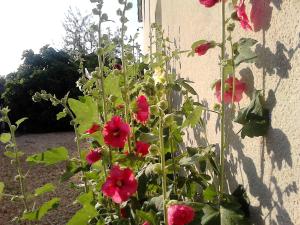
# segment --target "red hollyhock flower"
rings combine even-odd
[[[114,116],[110,121],[106,123],[103,130],[104,142],[114,148],[124,148],[125,142],[126,142],[128,137],[130,134],[130,126],[122,121],[121,117],[117,116]]]
[[[252,28],[249,21],[246,11],[246,9],[245,5],[244,0],[240,0],[240,2],[238,6],[236,6],[236,10],[238,18],[243,29],[246,30],[252,30]]]
[[[242,98],[243,92],[245,92],[246,88],[246,84],[243,82],[235,78],[235,95],[233,98],[233,77],[231,76],[225,81],[225,85],[224,102],[227,103],[231,103],[232,101],[232,97],[234,102],[239,102]],[[215,94],[217,98],[220,103],[222,102],[221,83],[220,79],[215,85],[216,90]]]
[[[86,156],[86,161],[89,162],[87,163],[91,165],[96,162],[100,160],[102,155],[101,154],[101,149],[99,148],[94,149],[90,150],[88,154]]]
[[[94,123],[92,126],[92,127],[85,131],[86,134],[92,134],[100,130],[100,126],[98,124]]]
[[[122,65],[120,64],[114,64],[113,67],[113,69],[122,70]]]
[[[202,44],[196,47],[195,49],[195,53],[196,53],[200,56],[205,55],[207,51],[211,48],[211,44],[209,43],[206,43]]]
[[[145,156],[149,153],[149,149],[150,145],[147,143],[145,143],[141,141],[137,141],[136,144],[136,154],[138,155]]]
[[[209,8],[214,6],[216,3],[220,2],[220,0],[199,0],[200,4],[204,5],[204,6]]]
[[[117,165],[111,169],[111,170],[105,182],[102,187],[102,191],[104,195],[111,198],[115,203],[119,204],[128,200],[137,190],[138,184],[136,179],[132,170],[128,168],[122,169]]]
[[[168,209],[168,225],[184,225],[189,223],[192,222],[195,216],[195,214],[194,209],[188,206],[184,205],[171,205]]]
[[[150,225],[150,223],[149,222],[145,222],[141,225]]]
[[[149,104],[146,97],[143,95],[142,95],[138,97],[136,101],[137,107],[136,115],[135,116],[137,121],[141,122],[139,123],[145,124],[148,120],[150,115],[150,111]]]

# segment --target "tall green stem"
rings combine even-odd
[[[221,118],[221,144],[220,149],[221,147],[220,156],[220,164],[221,168],[220,173],[220,191],[222,197],[224,190],[225,175],[224,173],[225,163],[225,135],[225,103],[224,99],[225,87],[225,79],[224,66],[226,42],[225,23],[225,1],[222,1],[222,36],[221,57],[221,83],[222,97]]]
[[[125,52],[125,46],[124,42],[125,32],[125,22],[126,21],[122,20],[121,35],[121,48],[122,66],[122,72],[124,76],[125,95],[125,122],[129,124],[130,124],[130,108],[129,89],[128,78],[126,65]],[[131,139],[129,135],[128,140],[128,152],[130,153],[132,152],[131,147]],[[126,0],[124,4],[124,8],[122,14],[122,18],[125,18],[125,14],[126,10],[127,0]]]
[[[162,179],[163,200],[164,214],[164,219],[165,225],[168,225],[167,218],[167,210],[166,206],[167,194],[167,180],[165,168],[165,153],[164,149],[163,130],[163,112],[160,112],[159,123],[159,140],[160,144],[161,160]]]
[[[20,162],[20,157],[19,159],[17,144],[15,136],[15,130],[13,130],[12,125],[8,116],[6,116],[7,122],[8,125],[10,130],[12,142],[13,144],[13,149],[15,154],[15,158],[16,168],[18,174],[20,190],[24,207],[27,212],[29,211],[29,207],[28,207],[26,191],[25,185],[24,178]]]

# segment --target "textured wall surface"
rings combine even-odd
[[[258,56],[257,62],[253,65],[243,64],[238,70],[236,76],[246,82],[248,87],[247,95],[241,103],[241,107],[248,105],[253,87],[264,89],[267,105],[271,112],[271,127],[266,138],[247,138],[243,140],[233,133],[229,135],[232,146],[227,156],[228,163],[227,168],[228,187],[231,191],[240,183],[246,187],[251,200],[252,208],[253,224],[282,225],[300,225],[300,119],[300,20],[300,0],[246,0],[248,13],[251,17],[255,32],[246,32],[239,29],[237,33],[242,36],[254,38],[259,41],[255,49]],[[176,45],[183,50],[188,49],[194,41],[201,39],[220,41],[220,4],[210,9],[205,8],[199,4],[197,0],[143,0],[143,10],[145,38],[145,51],[150,51],[147,47],[149,43],[148,33],[150,23],[155,22],[161,24],[165,32]],[[219,69],[217,65],[219,50],[215,49],[208,52],[205,56],[190,58],[182,56],[179,61],[172,64],[173,69],[181,76],[195,81],[194,87],[199,94],[198,99],[212,107],[216,100],[210,86],[213,81],[219,78]],[[218,129],[215,115],[207,114],[209,133],[209,139],[213,142],[218,142]],[[201,134],[196,130],[187,134],[187,142],[194,145],[201,140]],[[236,126],[232,128],[236,133],[240,128]]]

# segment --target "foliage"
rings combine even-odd
[[[63,147],[52,148],[40,153],[28,156],[26,161],[32,164],[52,165],[66,161],[66,169],[60,179],[61,182],[70,182],[69,179],[76,174],[80,176],[80,181],[72,183],[72,187],[82,191],[75,201],[82,206],[69,221],[67,225],[85,224],[96,225],[107,224],[113,225],[152,224],[174,225],[174,221],[182,220],[182,224],[197,225],[235,225],[248,224],[249,210],[249,202],[245,190],[240,186],[232,193],[225,192],[225,153],[231,144],[227,139],[228,125],[226,120],[228,111],[232,114],[237,114],[236,122],[242,125],[242,138],[260,136],[266,133],[269,123],[262,95],[256,90],[249,106],[237,112],[235,103],[241,101],[246,84],[236,78],[236,69],[243,63],[251,63],[257,57],[251,49],[256,43],[254,39],[242,38],[234,43],[232,34],[235,29],[233,16],[225,20],[225,4],[222,0],[222,29],[228,24],[227,31],[222,33],[222,43],[202,40],[194,42],[189,56],[202,56],[209,50],[220,47],[221,51],[220,63],[221,69],[221,78],[213,86],[220,105],[215,111],[195,100],[196,92],[191,81],[179,77],[170,66],[172,62],[178,60],[180,55],[187,52],[176,48],[159,26],[152,24],[150,31],[150,53],[141,57],[133,38],[126,40],[125,36],[128,19],[125,14],[132,8],[132,3],[126,0],[119,0],[121,7],[117,11],[121,23],[120,38],[119,42],[111,41],[110,36],[98,35],[97,55],[98,65],[90,72],[86,69],[82,59],[79,66],[82,77],[76,82],[83,95],[76,98],[67,93],[60,95],[54,94],[43,88],[34,94],[33,98],[35,102],[47,101],[61,110],[56,115],[57,120],[68,119],[74,130],[77,154],[74,158],[70,158],[67,150]],[[14,134],[15,130],[26,119],[20,119],[13,126],[7,115],[9,109],[4,109],[3,116],[10,129],[10,133],[2,133],[0,140],[6,144],[6,155],[15,160],[19,177],[21,198],[24,204],[24,212],[21,219],[34,221],[41,220],[46,213],[57,206],[59,199],[55,198],[42,204],[39,209],[29,210],[28,197],[36,198],[56,188],[50,183],[38,188],[29,196],[24,189],[23,176],[18,159],[24,155],[17,147]],[[204,112],[216,113],[220,118],[221,134],[221,143],[213,143],[208,142],[207,123],[204,119]],[[184,140],[186,129],[198,129],[205,141],[199,146],[187,146]],[[108,15],[102,12],[103,0],[90,0],[97,5],[92,12],[99,17],[98,32],[102,32],[101,25],[109,21]],[[182,102],[176,109],[172,104],[173,95],[182,96]],[[116,49],[120,50],[121,64],[114,66]],[[246,16],[238,20],[244,28],[250,29]],[[211,7],[220,2],[212,0],[201,4]],[[229,41],[231,54],[227,54],[225,47]],[[216,144],[220,146],[220,158],[216,155]],[[233,13],[239,14],[240,6],[236,6]],[[25,59],[26,63],[37,55]],[[4,187],[0,182],[1,193]],[[152,46],[156,46],[156,52],[153,51]]]
[[[60,109],[49,110],[50,103],[36,104],[32,101],[32,95],[41,89],[43,89],[52,93],[59,97],[63,97],[68,91],[71,98],[80,95],[75,83],[79,79],[78,65],[72,61],[71,57],[65,52],[60,50],[58,51],[48,46],[44,46],[37,55],[31,50],[24,51],[23,56],[24,61],[16,73],[10,74],[6,76],[5,91],[2,96],[4,103],[10,108],[13,113],[10,116],[12,121],[16,121],[19,118],[27,116],[29,119],[25,121],[21,129],[22,131],[31,132],[45,132],[66,130],[70,130],[69,121],[65,119],[63,119],[57,123],[55,114],[56,116]]]

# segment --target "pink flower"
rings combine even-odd
[[[150,225],[150,223],[149,222],[145,222],[141,225]]]
[[[246,11],[246,9],[245,5],[244,0],[240,0],[240,2],[238,6],[236,6],[236,9],[237,15],[239,19],[241,25],[244,30],[252,30],[252,28],[249,21]]]
[[[195,214],[194,209],[188,206],[184,205],[170,205],[168,209],[168,225],[184,225],[189,223],[193,221]]]
[[[128,200],[137,190],[138,184],[136,179],[132,170],[128,168],[122,169],[117,165],[115,165],[111,170],[105,182],[102,187],[102,191],[104,195],[111,198],[115,203],[119,204]]]
[[[220,0],[199,0],[200,4],[204,5],[205,7],[209,7],[209,8],[214,6],[216,3],[220,2]]]
[[[86,160],[88,163],[88,164],[92,165],[94,163],[100,160],[102,155],[101,154],[101,149],[99,148],[94,149],[90,150],[90,151],[86,156]]]
[[[92,126],[92,127],[85,131],[86,134],[92,134],[100,130],[100,126],[98,124],[94,123]]]
[[[208,42],[209,43],[205,43],[200,45],[195,48],[195,53],[196,53],[200,56],[205,55],[207,51],[211,48],[211,44]]]
[[[150,145],[147,143],[145,143],[141,141],[137,141],[136,144],[136,154],[138,155],[145,156],[149,153],[149,149]]]
[[[235,78],[235,94],[233,98],[233,81],[234,81],[232,76],[231,76],[225,81],[225,85],[224,102],[227,103],[231,103],[232,101],[232,97],[234,102],[239,102],[242,98],[243,92],[245,92],[246,88],[246,84],[243,82]],[[220,103],[222,102],[221,83],[220,79],[215,85],[216,90],[215,94],[217,98]]]
[[[136,120],[143,124],[145,124],[148,120],[150,115],[150,111],[149,104],[146,97],[143,95],[142,95],[138,97],[136,101],[137,108],[135,118],[136,116]]]
[[[114,116],[110,121],[106,123],[103,130],[104,142],[114,148],[124,148],[125,142],[126,142],[128,137],[130,134],[130,126],[122,121],[121,117],[117,116]]]

